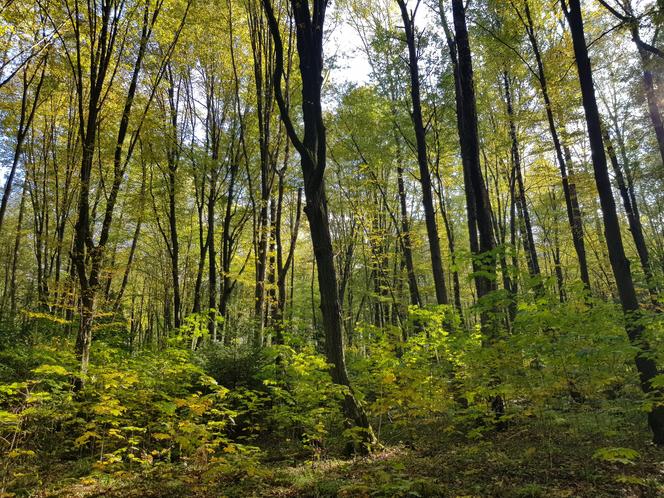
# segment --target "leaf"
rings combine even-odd
[[[615,447],[606,447],[604,448],[598,448],[593,455],[594,459],[605,461],[612,463],[619,463],[633,465],[635,460],[636,460],[640,457],[640,453],[635,450],[629,448]]]
[[[81,446],[87,443],[90,439],[97,438],[100,436],[95,432],[91,431],[86,431],[85,433],[74,440],[75,447],[76,446]]]
[[[17,458],[23,456],[29,456],[27,457],[35,456],[35,452],[31,450],[15,449],[11,451],[6,455],[10,458]]]
[[[19,417],[17,414],[9,412],[4,410],[0,410],[0,424],[13,424],[19,421]]]
[[[651,387],[655,389],[664,388],[664,374],[659,374],[651,379]]]
[[[42,365],[34,369],[33,368],[33,373],[38,374],[42,374],[47,375],[51,374],[64,376],[69,375],[69,372],[63,367],[59,365],[51,365],[45,364],[47,365]]]
[[[155,405],[159,410],[168,415],[174,415],[179,405],[175,403],[170,401],[160,401],[155,403]]]

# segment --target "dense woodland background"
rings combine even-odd
[[[664,453],[664,325],[661,296],[664,285],[664,2],[657,0],[337,0],[88,0],[5,0],[0,6],[0,130],[3,183],[0,215],[0,496],[661,496]],[[366,81],[355,73],[359,61],[369,64]]]

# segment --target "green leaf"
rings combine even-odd
[[[640,453],[635,450],[629,448],[615,447],[606,447],[597,449],[593,455],[594,459],[605,461],[612,463],[619,463],[633,465],[635,460],[636,460],[640,457]]]
[[[49,374],[66,376],[70,373],[63,367],[59,365],[42,365],[34,369],[33,368],[33,373],[40,374],[49,375]]]

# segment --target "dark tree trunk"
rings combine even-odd
[[[657,296],[658,292],[650,262],[649,253],[645,239],[639,213],[634,199],[631,195],[610,138],[608,131],[604,127],[602,130],[605,145],[614,173],[619,192],[622,198],[625,211],[628,221],[630,231],[632,235],[642,268],[645,276],[646,282],[653,304],[657,306]]]
[[[119,124],[113,159],[113,180],[107,200],[98,242],[94,244],[90,212],[90,184],[100,114],[104,100],[106,79],[114,61],[116,43],[124,43],[116,37],[125,14],[122,9],[114,9],[112,2],[103,5],[97,21],[90,24],[96,35],[99,51],[89,72],[89,89],[85,90],[84,79],[88,77],[83,69],[81,46],[81,20],[84,16],[78,9],[78,3],[71,17],[77,42],[75,57],[77,61],[75,72],[76,91],[78,99],[79,131],[82,147],[79,194],[72,258],[80,288],[81,319],[76,345],[76,353],[81,365],[81,376],[74,382],[77,388],[82,387],[88,369],[94,312],[95,297],[99,287],[99,280],[104,260],[104,254],[109,237],[117,198],[138,134],[138,128],[133,135],[125,155],[124,146],[144,55],[160,10],[158,6],[150,13],[150,3],[145,4],[137,53]],[[182,28],[181,23],[175,34],[174,44]],[[148,110],[149,101],[143,111],[143,118]],[[82,111],[87,105],[87,117]]]
[[[496,289],[495,272],[495,243],[489,198],[480,165],[478,128],[471,53],[466,23],[465,10],[462,0],[453,0],[452,5],[456,36],[457,66],[457,109],[460,113],[459,126],[459,136],[464,167],[464,179],[466,183],[468,205],[473,207],[469,211],[469,231],[478,243],[474,254],[486,259],[480,264],[483,271],[475,276],[477,292],[480,299]]]
[[[266,324],[267,308],[267,279],[269,278],[268,257],[271,240],[270,234],[271,230],[270,208],[274,176],[273,153],[270,149],[272,141],[272,133],[271,120],[273,109],[273,82],[271,77],[273,60],[272,53],[272,44],[267,32],[267,28],[261,11],[249,9],[249,22],[253,60],[253,67],[255,87],[260,165],[260,187],[259,214],[255,230],[256,263],[254,300],[256,327],[253,340],[255,348],[262,346],[264,340],[263,331]]]
[[[397,186],[399,199],[402,248],[408,280],[410,300],[410,304],[414,306],[421,306],[422,303],[418,286],[417,277],[415,272],[412,251],[412,244],[407,207],[407,200],[405,188],[403,162],[403,157],[401,143],[397,129],[396,123],[394,123],[392,128],[396,149],[397,175]],[[392,110],[393,119],[396,119],[396,109],[393,105]]]
[[[426,133],[422,114],[417,50],[414,17],[408,13],[405,0],[397,0],[403,21],[409,55],[410,89],[412,105],[412,120],[416,139],[417,155],[422,191],[422,196],[431,260],[437,303],[442,304],[448,304],[448,298],[442,262],[438,231],[432,193],[431,177],[428,162],[426,139]]]
[[[281,235],[281,230],[283,211],[283,193],[284,195],[283,174],[286,172],[282,170],[279,177],[278,207],[277,212],[277,221],[275,229],[276,237],[277,259],[277,301],[275,315],[275,323],[276,331],[275,342],[278,344],[284,344],[284,337],[283,333],[285,328],[284,319],[284,314],[287,296],[286,287],[286,280],[288,273],[293,261],[294,255],[301,217],[302,195],[302,188],[298,189],[295,219],[291,228],[291,233],[290,244],[285,262],[283,258],[283,247]]]
[[[290,139],[300,155],[306,198],[305,212],[309,221],[312,243],[318,271],[318,280],[325,337],[325,349],[328,362],[332,365],[331,374],[333,382],[347,387],[343,407],[346,419],[362,430],[362,441],[357,451],[368,452],[375,443],[375,437],[364,409],[354,396],[347,373],[344,352],[342,325],[335,266],[328,217],[324,180],[326,161],[326,138],[321,97],[323,62],[323,29],[327,0],[314,0],[312,13],[308,2],[290,1],[294,18],[302,84],[302,115],[304,123],[304,135],[301,140],[294,127],[281,91],[284,57],[279,25],[270,0],[262,0],[275,48],[274,90],[281,117]]]
[[[199,247],[200,251],[197,268],[196,278],[194,288],[194,299],[192,309],[193,313],[201,313],[201,296],[203,277],[208,248],[208,237],[204,235],[205,214],[204,213],[205,209],[204,192],[201,193],[202,199],[198,200],[197,199],[198,223]]]
[[[452,0],[456,51],[452,46],[450,51],[456,55],[455,85],[458,127],[467,199],[469,234],[474,257],[474,278],[479,302],[482,307],[481,320],[484,344],[490,344],[498,338],[496,311],[490,303],[482,303],[483,299],[497,289],[495,243],[490,202],[480,164],[480,154],[476,102],[473,77],[472,56],[466,22],[466,14],[463,0]],[[491,398],[491,406],[499,427],[503,427],[504,402],[502,396],[496,395]],[[495,374],[492,383],[495,387],[501,381]]]
[[[211,187],[209,194],[207,210],[207,232],[208,264],[209,268],[208,275],[208,331],[213,342],[216,341],[216,327],[217,315],[216,311],[217,295],[217,271],[216,260],[215,237],[215,213],[216,195],[215,188]]]
[[[453,223],[448,216],[448,210],[445,199],[444,188],[438,165],[435,166],[434,173],[438,184],[437,195],[441,214],[446,233],[452,268],[452,277],[454,305],[463,323],[463,317],[459,273],[457,266],[456,236],[455,236]]]
[[[18,260],[20,252],[20,247],[22,236],[22,227],[25,208],[26,190],[26,186],[24,182],[21,196],[21,200],[19,206],[18,220],[12,258],[10,284],[10,317],[13,322],[17,309],[17,285],[16,276],[18,265]]]
[[[222,278],[220,295],[219,300],[219,314],[225,321],[228,317],[228,303],[233,286],[230,272],[234,245],[235,241],[231,226],[234,213],[235,194],[237,173],[239,168],[239,156],[231,165],[228,184],[226,204],[222,228],[222,247],[221,262]]]
[[[616,208],[611,186],[602,136],[601,124],[595,95],[591,65],[586,44],[581,9],[580,0],[560,0],[571,31],[588,132],[595,178],[601,205],[604,223],[604,231],[609,257],[626,321],[626,330],[630,340],[639,350],[635,359],[637,369],[643,391],[649,393],[657,390],[651,385],[651,381],[659,374],[654,358],[644,337],[645,329],[640,317],[640,312],[629,263],[624,250]],[[655,405],[647,415],[655,444],[664,444],[664,406]]]
[[[178,105],[176,101],[175,81],[169,64],[167,74],[169,83],[168,92],[168,102],[170,137],[167,153],[168,171],[167,175],[168,181],[168,212],[170,247],[171,269],[173,292],[173,306],[174,326],[177,330],[181,324],[181,300],[179,270],[179,241],[177,227],[176,196],[177,174],[179,159],[178,118]]]
[[[539,46],[534,29],[534,25],[527,0],[524,2],[526,19],[523,20],[537,66],[537,78],[544,104],[547,120],[559,167],[566,206],[568,220],[579,265],[580,277],[586,288],[590,290],[590,280],[583,231],[583,224],[578,204],[575,185],[569,179],[567,162],[559,136],[549,95],[548,83]]]
[[[114,312],[119,311],[128,282],[130,273],[134,258],[142,225],[144,210],[143,206],[145,199],[146,177],[146,167],[144,161],[142,164],[142,176],[139,200],[141,205],[139,215],[133,235],[127,262],[118,294],[117,294],[113,308]]]
[[[46,67],[46,59],[41,61],[42,67],[38,77],[32,103],[28,103],[30,87],[37,76],[37,69],[32,76],[28,78],[27,72],[28,68],[23,71],[23,79],[21,103],[18,128],[16,134],[16,141],[14,149],[13,159],[0,202],[0,231],[2,230],[2,226],[8,203],[12,190],[15,176],[20,159],[22,154],[24,141],[32,122],[38,105],[40,92],[43,84]]]
[[[541,273],[535,244],[533,234],[532,226],[526,200],[525,194],[518,138],[517,136],[510,84],[508,74],[504,72],[503,77],[507,110],[509,122],[511,143],[511,152],[513,164],[515,171],[515,178],[517,190],[516,200],[519,210],[520,217],[523,221],[523,243],[530,275],[535,281],[535,290],[540,295],[543,291],[542,282],[540,281]]]
[[[412,246],[410,230],[410,225],[408,217],[407,206],[403,170],[402,166],[398,164],[397,171],[398,192],[400,205],[401,229],[401,234],[403,242],[402,247],[408,280],[410,300],[410,304],[414,306],[422,306],[417,280],[415,272],[412,251]]]

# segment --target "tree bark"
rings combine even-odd
[[[437,304],[449,304],[443,268],[438,231],[432,193],[431,178],[428,162],[426,139],[426,133],[423,121],[421,105],[420,87],[417,50],[415,36],[414,15],[407,12],[406,0],[397,0],[404,24],[404,29],[409,56],[410,88],[412,111],[411,115],[416,139],[417,155],[422,191],[422,201],[424,210],[436,296]]]
[[[281,118],[290,140],[300,155],[306,201],[305,210],[309,223],[312,243],[318,271],[318,280],[325,337],[325,348],[328,361],[331,365],[331,375],[333,382],[347,387],[343,404],[344,414],[349,421],[361,430],[361,441],[356,450],[367,453],[375,443],[375,437],[365,411],[354,395],[346,369],[340,307],[325,193],[324,176],[326,164],[326,137],[321,100],[323,61],[323,29],[327,0],[314,0],[311,13],[309,3],[291,0],[291,6],[296,28],[296,43],[300,61],[300,73],[302,81],[302,115],[304,123],[304,134],[301,140],[294,127],[281,91],[284,55],[279,25],[270,0],[262,0],[275,50],[274,84],[275,96],[279,107]]]
[[[609,257],[626,321],[626,331],[632,344],[639,348],[635,361],[642,388],[645,393],[660,392],[651,385],[653,378],[658,375],[658,369],[649,346],[644,338],[645,328],[640,318],[640,312],[629,263],[624,250],[617,213],[609,176],[599,114],[594,89],[592,70],[585,39],[580,0],[560,0],[571,31],[591,151],[595,178],[603,214],[604,230]],[[664,406],[656,405],[648,412],[648,421],[653,434],[653,442],[660,445],[664,443]]]

